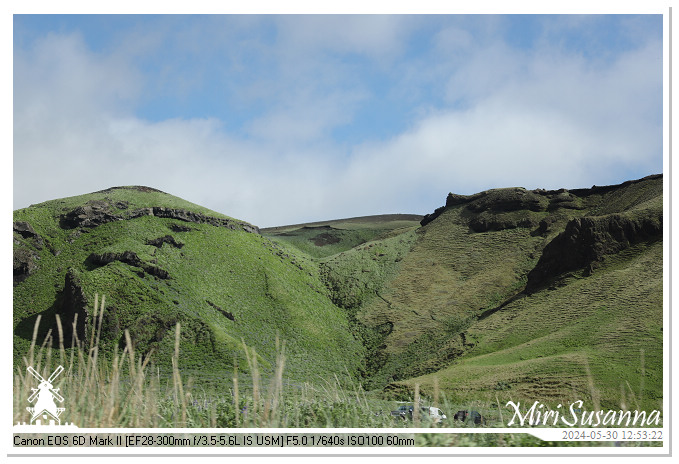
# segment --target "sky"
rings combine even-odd
[[[659,15],[13,15],[13,208],[123,185],[146,185],[262,227],[376,214],[401,213],[425,214],[444,204],[448,192],[467,194],[499,187],[576,188],[612,184],[663,172],[663,17]]]

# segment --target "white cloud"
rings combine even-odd
[[[390,59],[401,53],[404,44],[418,20],[416,16],[388,15],[328,15],[326,16],[283,16],[277,17],[281,44],[289,54],[303,54],[356,53],[369,56],[374,59]]]
[[[327,135],[331,129],[350,123],[357,106],[365,96],[360,92],[343,91],[324,95],[319,90],[313,89],[307,91],[298,88],[294,94],[284,98],[286,103],[268,111],[265,115],[254,120],[246,126],[248,133],[260,139],[287,145],[301,145]]]
[[[398,18],[379,18],[376,24],[358,16],[345,23],[334,18],[303,22],[295,29],[295,18],[282,18],[281,44],[251,44],[251,51],[260,47],[270,56],[294,57],[279,76],[265,76],[249,88],[273,93],[271,105],[244,125],[245,133],[236,133],[215,118],[145,120],[133,115],[134,105],[144,88],[145,78],[133,64],[137,58],[118,51],[109,55],[90,53],[79,36],[52,36],[37,42],[32,50],[15,52],[14,87],[14,207],[119,185],[144,184],[262,226],[389,212],[427,213],[444,202],[447,191],[466,193],[503,186],[547,187],[579,187],[618,181],[619,174],[635,169],[646,174],[662,169],[659,110],[660,92],[660,45],[651,42],[610,62],[596,64],[545,45],[532,52],[519,52],[498,41],[471,42],[465,31],[451,28],[436,35],[431,53],[412,63],[398,61],[410,26]],[[383,140],[371,139],[351,147],[338,145],[328,134],[351,121],[360,107],[371,102],[366,87],[341,64],[324,53],[362,53],[401,73],[388,82],[394,93],[416,93],[433,84],[448,98],[411,121],[408,130]],[[152,50],[162,39],[139,40],[145,49]]]
[[[14,93],[15,99],[23,105],[17,115],[29,117],[44,117],[57,111],[68,118],[78,118],[85,114],[105,110],[110,112],[117,111],[137,97],[140,90],[139,73],[127,63],[125,59],[116,55],[101,56],[88,51],[79,35],[62,35],[50,34],[42,40],[37,41],[34,48],[25,53],[15,53],[14,68],[15,80]],[[28,107],[24,105],[29,102],[34,106]],[[19,125],[23,125],[23,120],[18,120]]]
[[[446,111],[423,120],[416,129],[397,137],[377,151],[372,147],[357,158],[373,158],[372,165],[390,166],[394,177],[401,171],[402,180],[409,179],[414,191],[429,187],[471,192],[484,188],[518,185],[533,187],[585,186],[614,180],[621,168],[641,167],[647,171],[661,168],[661,137],[656,113],[660,99],[659,69],[654,68],[657,48],[649,47],[622,57],[608,69],[591,71],[583,61],[566,59],[546,60],[543,56],[527,57],[499,54],[512,64],[502,67],[503,60],[493,49],[486,55],[485,66],[475,61],[452,78],[452,82],[463,82],[469,85],[463,95],[475,95],[477,100],[470,108]],[[479,85],[474,80],[499,68],[496,85]]]

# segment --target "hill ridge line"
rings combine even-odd
[[[391,218],[391,220],[419,220],[423,218],[423,215],[419,214],[397,213],[392,214],[386,214],[361,216],[318,221],[302,223],[282,225],[262,228],[260,229],[262,233],[273,232],[284,229],[290,228],[313,227],[325,225],[329,225],[332,223],[340,223],[353,221],[358,222],[361,220],[367,220],[377,218]]]

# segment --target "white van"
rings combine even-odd
[[[429,412],[429,417],[435,422],[439,422],[443,419],[446,419],[447,417],[439,408],[431,407],[428,408]]]

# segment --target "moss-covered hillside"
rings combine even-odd
[[[471,195],[448,194],[446,204],[423,218],[412,215],[375,216],[271,228],[261,231],[256,227],[146,187],[119,187],[83,196],[51,201],[14,212],[14,354],[16,363],[28,349],[37,315],[42,316],[38,340],[56,331],[55,314],[62,318],[67,347],[75,335],[86,344],[93,324],[103,324],[105,354],[124,345],[124,333],[128,330],[137,351],[160,366],[168,366],[174,347],[173,329],[178,321],[182,327],[180,368],[191,371],[192,378],[228,383],[225,373],[236,361],[244,371],[243,345],[256,349],[265,370],[273,365],[277,337],[286,342],[286,381],[291,385],[337,376],[361,380],[363,387],[390,398],[411,398],[417,384],[422,395],[444,394],[454,402],[522,400],[562,403],[581,399],[592,406],[658,409],[662,400],[663,216],[663,175],[656,175],[618,185],[569,190],[495,189]],[[95,293],[106,295],[106,312],[100,322],[90,314]]]
[[[418,227],[423,216],[408,214],[389,214],[385,215],[369,216],[294,225],[282,226],[262,229],[262,234],[279,243],[291,246],[296,250],[315,258],[326,258],[347,251],[364,243],[399,234]]]
[[[618,185],[586,189],[549,191],[517,188],[496,189],[467,196],[450,194],[445,205],[423,219],[421,228],[386,240],[373,241],[324,261],[324,274],[336,303],[352,312],[368,343],[368,384],[396,396],[410,396],[418,383],[422,392],[432,394],[436,387],[459,401],[496,400],[496,394],[518,398],[561,400],[596,397],[610,406],[620,406],[621,400],[647,402],[657,409],[662,393],[662,174]]]
[[[174,347],[175,323],[181,323],[182,349],[180,368],[191,371],[194,378],[209,377],[224,379],[224,369],[232,370],[235,361],[246,371],[243,343],[257,351],[264,370],[274,362],[276,338],[286,341],[286,375],[294,379],[311,379],[355,372],[363,350],[350,334],[345,312],[332,304],[315,265],[283,251],[279,246],[259,234],[258,228],[148,187],[120,187],[80,196],[51,201],[14,211],[14,357],[19,361],[28,348],[37,316],[41,316],[38,339],[39,343],[51,329],[56,347],[58,330],[54,316],[59,313],[67,348],[75,335],[87,346],[92,326],[100,322],[91,315],[95,294],[106,295],[106,310],[102,318],[104,355],[116,345],[124,346],[124,331],[129,331],[137,352],[161,366],[168,366]]]

